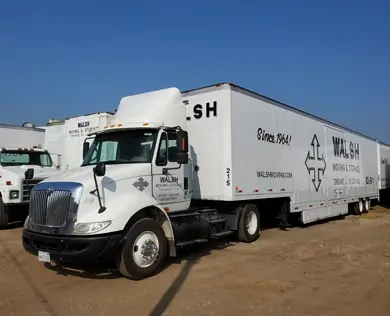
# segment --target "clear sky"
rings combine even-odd
[[[250,0],[234,1],[228,0],[166,1],[116,1],[84,0],[54,1],[0,0],[0,123],[20,125],[24,120],[43,125],[48,119],[76,116],[99,111],[113,111],[122,96],[172,86],[185,90],[225,81],[232,82],[384,141],[390,142],[390,1],[382,0],[275,1]]]

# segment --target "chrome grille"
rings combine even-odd
[[[72,198],[72,192],[68,190],[33,190],[30,197],[30,203],[29,212],[31,223],[38,225],[46,226],[51,227],[61,227],[66,226],[68,217],[68,213],[73,210],[71,203],[73,203]]]
[[[34,179],[26,181],[24,179],[23,184],[23,195],[22,199],[24,202],[28,202],[30,198],[30,194],[33,187],[37,184],[43,180],[44,179]]]

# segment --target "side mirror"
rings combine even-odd
[[[181,130],[180,129],[177,133],[177,144],[178,148],[181,153],[188,153],[188,135],[187,131]],[[187,159],[188,161],[188,157],[187,155]]]
[[[34,175],[34,169],[30,168],[26,170],[25,173],[25,179],[28,180],[29,180],[33,179]]]
[[[176,162],[179,164],[187,164],[189,159],[188,154],[189,153],[183,152],[179,152],[177,153],[176,154]]]
[[[99,177],[101,177],[105,175],[106,171],[106,167],[105,163],[101,162],[99,162],[93,169],[94,174]]]
[[[90,147],[90,144],[88,142],[84,141],[83,146],[83,159],[84,159]]]

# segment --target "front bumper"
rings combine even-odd
[[[38,255],[38,251],[42,251],[49,252],[51,260],[63,263],[76,264],[84,264],[96,262],[105,262],[113,260],[120,249],[121,242],[123,239],[123,234],[119,233],[106,235],[84,236],[57,236],[37,233],[24,229],[23,232],[22,241],[24,249],[31,254]]]

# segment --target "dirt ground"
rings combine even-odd
[[[106,271],[84,272],[43,265],[36,258],[24,252],[21,245],[21,227],[11,228],[0,232],[0,315],[100,315],[244,315],[355,315],[390,316],[390,210],[377,206],[369,213],[359,217],[349,216],[343,219],[330,221],[303,228],[294,228],[286,232],[275,229],[264,230],[260,240],[252,244],[225,243],[193,248],[169,264],[164,271],[152,278],[137,282],[122,278],[115,272]]]

